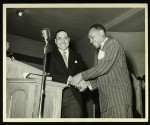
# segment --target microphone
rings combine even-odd
[[[45,42],[48,43],[48,40],[52,39],[51,38],[50,32],[49,28],[43,28],[41,32],[43,37],[44,37]]]

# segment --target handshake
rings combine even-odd
[[[73,77],[69,76],[67,84],[69,85],[67,86],[73,85],[71,86],[75,86],[75,88],[78,88],[80,92],[83,92],[89,87],[90,83],[89,81],[85,81],[82,79],[82,75],[80,73],[74,76]]]

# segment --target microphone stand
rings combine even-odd
[[[44,110],[44,106],[45,92],[46,77],[47,73],[46,75],[46,69],[47,55],[48,43],[47,39],[45,39],[45,43],[46,43],[44,47],[44,62],[43,69],[42,82],[41,86],[40,95],[39,110],[39,118],[43,118]]]

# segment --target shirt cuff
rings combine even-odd
[[[92,89],[92,87],[90,81],[87,81],[88,87],[91,91]]]
[[[69,82],[72,77],[73,76],[69,76],[67,80],[67,85],[70,86],[69,83]]]

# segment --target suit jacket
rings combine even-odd
[[[141,116],[143,119],[143,111],[142,106],[143,108],[142,99],[142,89],[141,82],[138,80],[136,78],[134,74],[130,74],[133,86],[134,90],[133,91],[135,95],[135,101],[136,99],[135,105],[134,105],[136,110]]]
[[[62,56],[58,49],[57,49],[55,50],[51,53],[48,54],[48,58],[46,59],[48,59],[47,64],[48,65],[46,71],[47,69],[47,73],[48,71],[52,77],[53,81],[54,81],[66,84],[69,76],[73,76],[82,71],[85,70],[85,66],[83,61],[81,55],[76,53],[69,49],[68,67],[68,69],[66,66]],[[74,95],[78,101],[81,106],[82,104],[82,99],[81,92],[76,88],[72,86],[69,86],[71,87],[66,89],[71,89]]]
[[[110,108],[114,107],[118,105],[124,105],[122,104],[132,105],[132,90],[130,81],[129,74],[126,62],[125,54],[123,49],[121,45],[117,40],[109,38],[105,43],[102,49],[104,57],[98,60],[98,61],[97,65],[96,65],[88,70],[87,70],[83,72],[82,73],[83,80],[87,81],[88,80],[95,79],[95,81],[97,84],[98,89],[99,93],[99,97],[101,113],[106,111]],[[97,87],[93,84],[94,80],[93,82],[92,80],[91,85],[94,85],[94,87]]]

